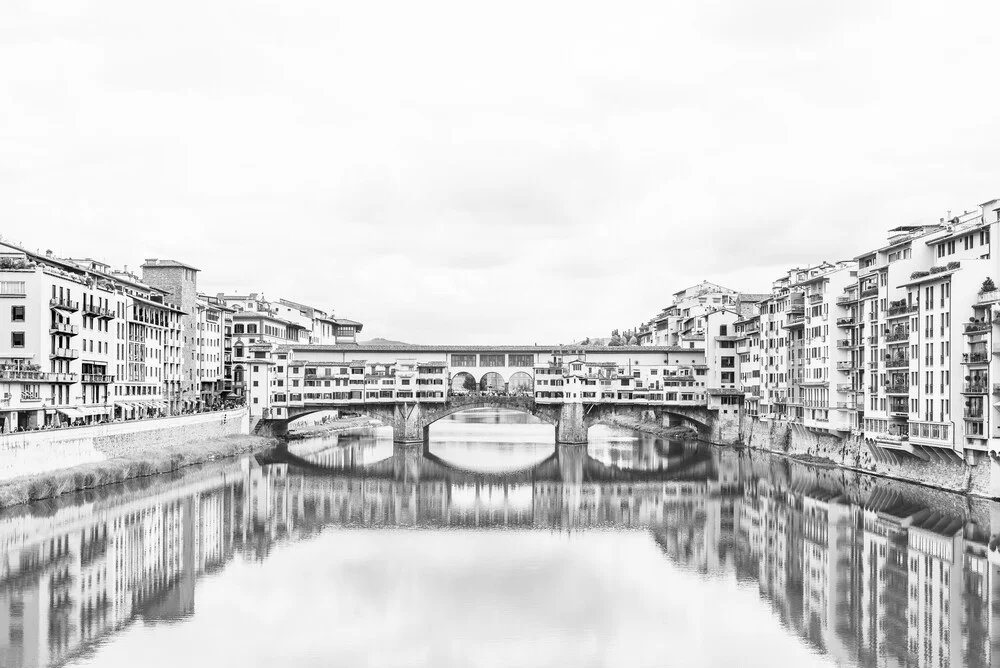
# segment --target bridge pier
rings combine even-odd
[[[563,403],[560,407],[559,419],[556,425],[556,443],[571,444],[586,444],[588,440],[588,429],[584,415],[584,408],[582,403]]]

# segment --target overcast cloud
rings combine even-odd
[[[0,235],[31,247],[137,267],[145,257],[170,257],[198,266],[203,291],[258,291],[310,303],[367,323],[363,334],[418,342],[564,343],[639,323],[669,302],[669,293],[706,278],[746,291],[763,291],[787,265],[848,258],[881,242],[890,226],[928,221],[999,196],[1000,108],[996,91],[998,3],[855,0],[827,3],[781,0],[674,2],[390,2],[182,0],[155,5],[118,0],[7,0],[0,10]]]

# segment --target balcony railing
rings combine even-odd
[[[853,363],[849,361],[841,361],[836,364],[837,370],[844,371],[849,371],[854,368]]]
[[[837,318],[836,323],[838,326],[847,327],[852,326],[856,324],[856,320],[852,315],[847,317],[843,317]]]
[[[21,391],[21,402],[32,402],[41,400],[40,394],[36,391],[30,391],[32,392],[25,391]]]
[[[850,339],[838,339],[837,342],[837,348],[844,349],[848,349],[852,347],[852,343]]]
[[[861,291],[860,296],[864,298],[878,295],[878,288],[876,285],[875,287],[871,287]]]
[[[79,302],[64,299],[52,298],[50,301],[50,308],[58,309],[69,312],[75,312],[79,310]]]
[[[854,386],[850,383],[841,383],[837,384],[836,388],[838,392],[846,393],[854,391]]]
[[[888,334],[886,334],[885,339],[886,342],[908,341],[910,334],[909,329],[904,329],[899,331],[894,331]]]
[[[909,394],[910,386],[906,383],[894,383],[896,384],[885,385],[885,392],[888,394]]]
[[[822,302],[824,296],[823,293],[815,293],[808,296],[808,300],[810,304],[816,304]]]
[[[110,383],[114,382],[114,376],[105,374],[82,374],[82,382],[85,383],[97,384]]]
[[[76,359],[79,357],[78,350],[66,348],[55,348],[50,355],[51,358]]]
[[[909,366],[909,354],[898,354],[891,356],[887,355],[885,361],[885,365],[887,369],[905,367]]]
[[[982,352],[963,353],[962,358],[962,364],[975,364],[988,363],[990,355],[989,355],[984,351]]]
[[[0,380],[11,382],[48,382],[53,383],[72,382],[76,382],[76,374],[70,373],[54,373],[41,371],[17,369],[0,369]]]
[[[1000,301],[1000,290],[994,290],[985,292],[978,295],[978,303],[982,304],[985,303],[989,303],[997,301]]]
[[[50,334],[65,334],[71,336],[75,336],[79,334],[79,330],[78,326],[67,323],[55,322],[57,323],[51,323],[49,330]]]
[[[91,304],[85,304],[84,309],[84,313],[97,317],[110,319],[115,317],[115,314],[109,309]]]
[[[987,382],[972,382],[970,383],[964,383],[962,393],[964,394],[987,394],[991,391]]]
[[[912,304],[910,305],[906,305],[890,307],[887,312],[887,317],[891,318],[895,317],[904,316],[918,311],[919,307],[918,304]]]
[[[992,322],[978,322],[976,323],[964,323],[964,334],[975,334],[992,331]]]
[[[967,420],[972,420],[979,421],[983,420],[983,411],[980,409],[969,410],[968,408],[963,411],[963,418]]]

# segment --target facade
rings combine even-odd
[[[0,345],[0,430],[6,432],[160,414],[169,410],[168,397],[179,378],[180,346],[178,330],[180,311],[168,302],[166,293],[125,272],[113,272],[108,265],[89,259],[60,259],[47,252],[44,256],[7,243],[0,244],[0,320],[4,325]]]
[[[197,275],[200,270],[174,260],[147,259],[142,266],[142,280],[148,284],[163,291],[177,308],[181,310],[181,343],[184,353],[181,361],[180,402],[183,409],[198,409],[201,397],[201,382],[197,375],[199,364],[197,356],[197,341],[199,337],[197,322],[198,314],[196,306],[198,297],[197,288]]]
[[[591,400],[706,405],[708,369],[703,350],[669,347],[445,346],[394,345],[390,346],[278,346],[266,342],[245,348],[235,363],[250,391],[248,404],[252,417],[287,417],[289,408],[338,404],[346,407],[374,402],[443,402],[449,395],[476,392],[534,395],[537,401]]]

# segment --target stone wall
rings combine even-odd
[[[844,437],[812,431],[799,424],[777,421],[762,422],[755,418],[745,417],[740,426],[741,441],[748,447],[800,457],[826,460],[845,468],[923,484],[938,488],[992,498],[1000,498],[1000,465],[984,456],[973,466],[957,461],[924,461],[905,454],[900,455],[899,462],[892,463],[875,460],[869,447],[860,437]]]
[[[244,409],[226,411],[41,431],[6,434],[0,434],[0,481],[20,476],[37,474],[118,457],[136,455],[161,448],[188,442],[249,433],[248,412]]]

